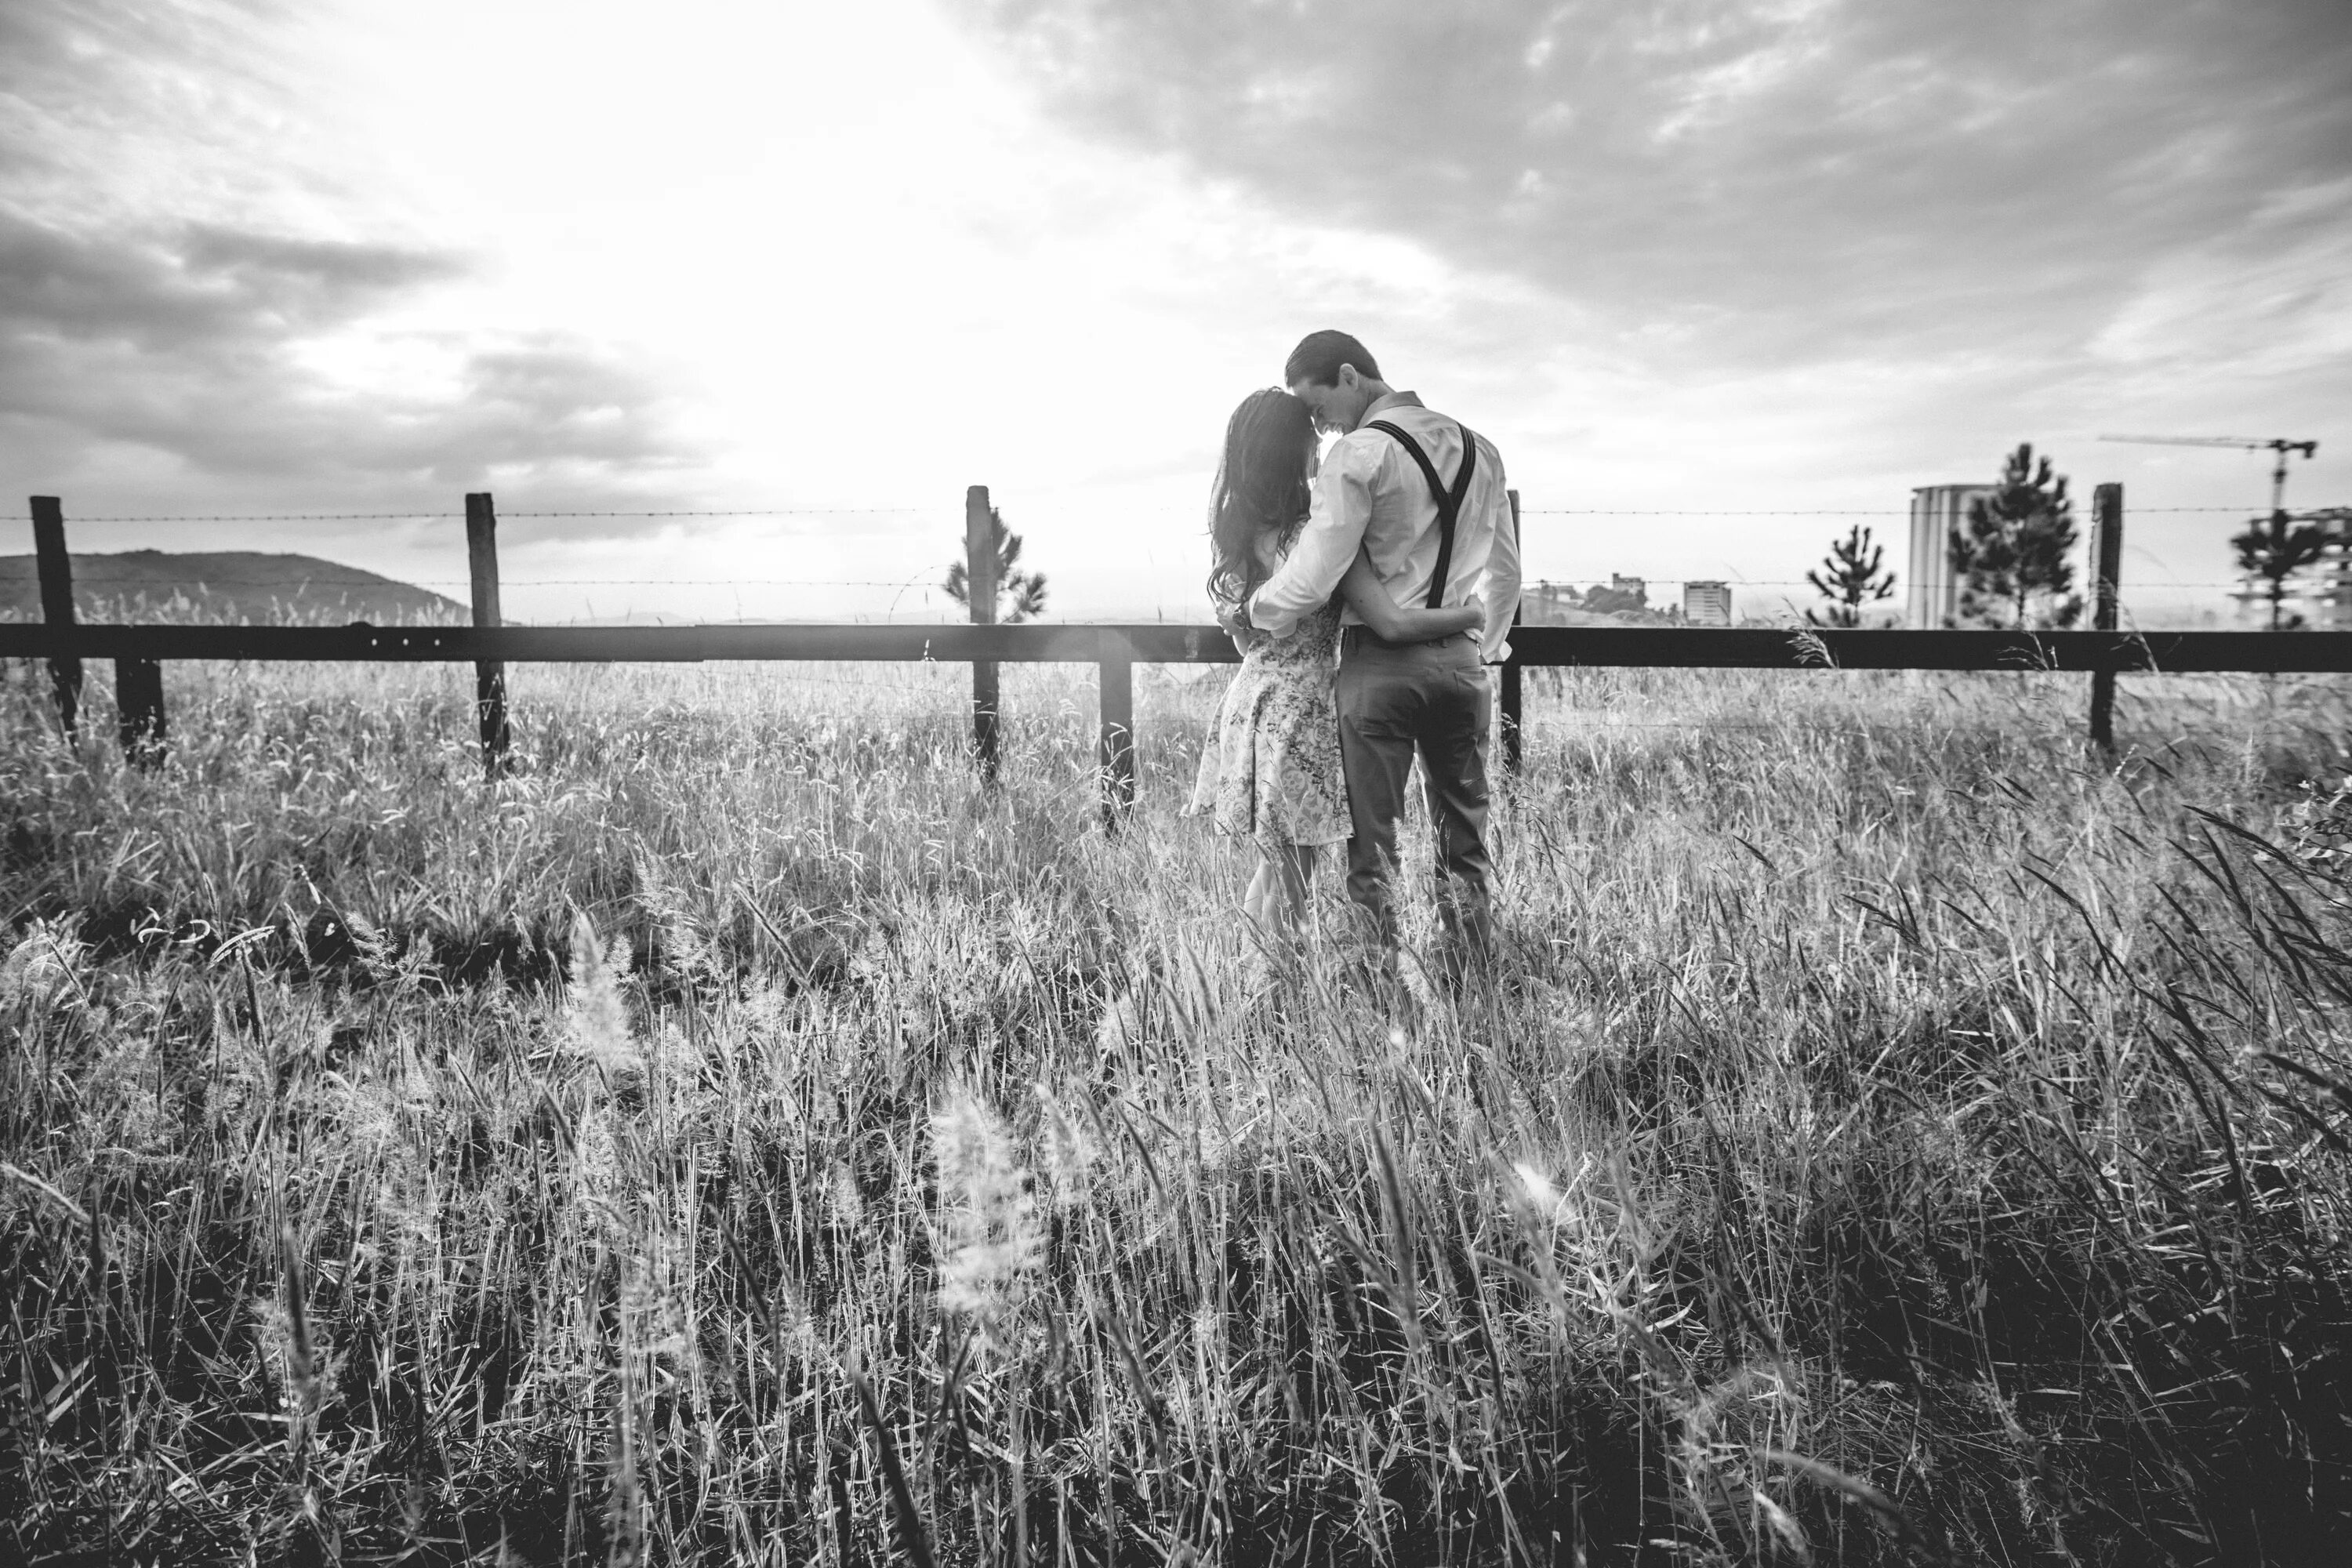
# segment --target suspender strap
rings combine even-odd
[[[1443,599],[1449,574],[1458,518],[1475,471],[1476,458],[1475,437],[1464,426],[1458,426],[1465,451],[1451,490],[1442,481],[1434,466],[1422,447],[1401,426],[1387,421],[1371,421],[1367,427],[1382,431],[1396,439],[1420,468],[1429,486],[1437,511],[1440,532],[1439,546],[1426,604],[1429,609],[1444,608]]]

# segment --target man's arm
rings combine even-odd
[[[1353,563],[1371,512],[1372,485],[1381,459],[1378,450],[1344,438],[1335,446],[1318,477],[1309,517],[1289,555],[1271,579],[1258,588],[1243,607],[1248,624],[1276,638],[1288,634],[1302,617],[1327,603]]]
[[[1490,513],[1494,527],[1494,537],[1480,583],[1480,594],[1488,616],[1482,639],[1482,658],[1488,663],[1502,662],[1509,658],[1508,636],[1519,605],[1521,589],[1519,543],[1499,454],[1493,466]]]

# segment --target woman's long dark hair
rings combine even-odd
[[[1286,391],[1271,388],[1250,394],[1231,416],[1213,493],[1210,518],[1213,560],[1207,584],[1213,599],[1226,604],[1241,603],[1267,578],[1255,544],[1261,534],[1272,532],[1286,547],[1307,516],[1312,500],[1307,464],[1317,438],[1312,416],[1305,403]]]

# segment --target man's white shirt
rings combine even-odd
[[[1373,402],[1357,430],[1340,437],[1325,456],[1316,483],[1308,521],[1282,566],[1252,596],[1246,607],[1250,625],[1272,637],[1284,637],[1307,615],[1329,601],[1361,545],[1367,544],[1375,573],[1400,607],[1426,606],[1440,542],[1437,505],[1422,470],[1393,437],[1368,427],[1374,419],[1391,422],[1413,436],[1449,488],[1460,469],[1463,426],[1426,408],[1412,392],[1394,392]],[[1487,617],[1480,636],[1483,660],[1492,663],[1508,658],[1507,637],[1519,597],[1519,559],[1503,464],[1492,442],[1477,437],[1477,464],[1457,520],[1442,607],[1482,602]],[[1361,624],[1351,607],[1342,606],[1342,625]]]

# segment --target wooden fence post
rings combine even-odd
[[[69,556],[66,546],[59,497],[29,497],[44,620],[49,626],[72,626],[76,621]],[[49,664],[55,700],[64,731],[70,740],[76,733],[84,672],[79,658],[50,659]]]
[[[119,657],[114,660],[119,739],[127,759],[135,766],[147,769],[161,765],[166,754],[166,722],[161,662],[152,659]]]
[[[995,625],[998,587],[997,556],[988,487],[968,487],[966,510],[967,588],[971,620],[975,626]],[[994,660],[975,660],[972,666],[972,713],[974,751],[982,782],[993,784],[999,774],[999,667]]]
[[[2123,529],[2123,486],[2119,483],[2101,483],[2095,488],[2092,548],[2094,609],[2094,630],[2116,631],[2119,622],[2119,594],[2118,584]],[[2095,743],[2112,749],[2116,673],[2109,668],[2093,673],[2089,721],[2090,739]]]
[[[1126,638],[1113,632],[1100,634],[1098,666],[1099,760],[1102,780],[1102,809],[1107,830],[1115,828],[1122,816],[1133,806],[1136,792],[1132,667],[1132,650]]]
[[[1500,705],[1506,769],[1516,775],[1522,768],[1523,669],[1516,649],[1509,659],[1503,664],[1501,675]],[[1516,551],[1520,539],[1520,495],[1515,488],[1507,491],[1510,508]],[[1518,606],[1515,605],[1512,625],[1517,627],[1521,620]]]
[[[496,521],[492,493],[483,492],[466,495],[467,525],[473,625],[478,628],[494,628],[503,625],[496,547]],[[505,666],[502,660],[480,659],[476,662],[478,722],[487,776],[495,777],[506,772],[509,764],[510,731],[508,718]]]

